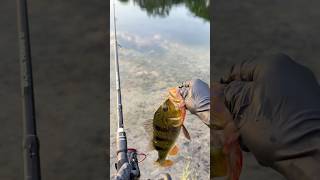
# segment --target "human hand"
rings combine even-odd
[[[180,93],[185,102],[186,106],[187,109],[193,114],[195,114],[199,112],[208,111],[210,108],[210,92],[208,84],[199,79],[195,79],[193,80],[189,80],[184,82],[179,88]]]
[[[180,87],[179,85],[179,92],[184,101],[185,107],[193,114],[198,116],[206,125],[210,127],[210,92],[208,84],[198,79],[194,79],[194,80],[185,81]]]
[[[224,103],[224,91],[225,85],[218,83],[213,83],[213,96],[212,98],[214,102],[212,106],[213,108],[212,112],[213,118],[210,122],[210,90],[208,84],[199,79],[192,80],[186,81],[179,87],[180,93],[185,102],[186,107],[191,113],[196,115],[206,124],[210,127],[217,129],[222,129],[228,122],[232,120],[232,116],[227,108]]]
[[[320,106],[319,102],[319,85],[314,75],[309,69],[304,66],[299,64],[286,55],[281,54],[271,55],[265,55],[258,58],[237,63],[230,70],[227,75],[221,78],[221,83],[226,86],[224,92],[226,104],[233,116],[236,127],[226,125],[225,133],[233,136],[225,136],[224,152],[237,152],[238,150],[233,148],[237,142],[233,140],[237,137],[236,129],[241,137],[239,141],[246,151],[250,151],[261,165],[266,166],[274,165],[277,160],[285,158],[289,160],[295,159],[288,158],[288,154],[299,154],[303,151],[318,148],[309,144],[306,146],[299,143],[306,139],[312,139],[314,133],[310,133],[317,124],[309,119],[314,119],[320,115],[318,110]],[[290,169],[284,165],[280,169],[289,169],[282,171],[283,175],[290,174]],[[299,147],[298,150],[294,150],[290,147]],[[309,171],[302,172],[304,174]]]

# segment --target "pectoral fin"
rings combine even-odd
[[[191,140],[191,138],[189,133],[184,125],[182,125],[182,130],[185,137],[189,140]]]
[[[172,156],[178,155],[177,154],[179,151],[179,147],[177,145],[173,145],[175,146],[170,150],[168,154]]]
[[[155,148],[152,140],[150,140],[146,147],[146,150],[147,152],[155,150]]]

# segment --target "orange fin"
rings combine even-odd
[[[182,125],[182,128],[184,136],[189,140],[191,140],[190,134],[189,133],[184,125]]]
[[[232,169],[231,178],[233,180],[239,180],[240,178],[242,167],[243,160],[242,153],[240,147],[241,146],[237,143],[234,148],[232,154],[233,157],[232,158],[233,161],[231,165],[233,170]]]
[[[177,154],[179,151],[179,147],[177,145],[173,145],[175,146],[170,150],[168,154],[172,156],[178,155]]]
[[[230,147],[227,147],[228,151],[227,154],[229,158],[229,171],[228,175],[230,179],[231,180],[239,180],[240,178],[242,168],[243,160],[242,152],[239,144],[238,141],[235,141],[228,145]],[[225,148],[226,150],[226,147]]]
[[[239,180],[242,168],[243,160],[242,153],[238,140],[239,136],[239,132],[238,132],[236,127],[231,123],[229,123],[225,126],[224,131],[224,143],[223,152],[227,155],[228,159],[228,164],[229,168],[228,177],[232,180]]]
[[[173,161],[169,160],[165,160],[160,162],[156,161],[156,163],[162,167],[170,167],[174,164]]]

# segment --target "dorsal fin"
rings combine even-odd
[[[147,120],[143,123],[143,124],[145,131],[150,138],[152,138],[153,132],[154,131],[153,128],[153,120],[151,119]]]
[[[146,148],[147,151],[151,151],[154,150],[154,147],[152,139],[153,139],[153,119],[148,119],[150,120],[147,120],[143,123],[145,131],[146,131],[147,137],[147,138],[149,142]]]

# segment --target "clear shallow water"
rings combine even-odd
[[[116,1],[117,29],[119,45],[121,44],[119,51],[120,69],[124,116],[125,120],[125,126],[128,137],[128,146],[136,148],[148,154],[148,158],[140,165],[142,175],[141,179],[154,178],[161,172],[169,172],[175,180],[181,177],[183,169],[188,161],[192,160],[191,167],[198,170],[194,174],[200,179],[208,179],[209,175],[209,129],[196,118],[188,113],[185,124],[192,137],[192,141],[188,142],[183,136],[180,136],[177,143],[180,147],[180,152],[178,156],[170,158],[176,162],[173,167],[166,169],[160,169],[153,164],[157,157],[156,151],[147,152],[146,147],[148,141],[142,125],[145,120],[152,119],[153,114],[165,97],[168,88],[173,87],[186,80],[194,78],[199,78],[209,83],[210,47],[210,25],[208,20],[195,14],[203,14],[195,10],[191,11],[191,7],[192,1],[188,1],[189,5],[183,1],[168,1],[168,4],[162,4],[159,9],[157,5],[152,6],[146,1],[137,1],[137,0],[124,3]],[[110,102],[111,106],[110,111],[111,126],[110,134],[111,138],[110,145],[110,150],[111,162],[110,167],[111,175],[115,174],[114,163],[116,160],[115,154],[116,116],[116,105],[114,59],[114,48],[113,19],[111,19],[110,26],[110,53],[110,73],[111,78],[110,85]],[[113,17],[113,8],[111,8],[110,16]],[[109,7],[113,7],[112,0]]]
[[[138,4],[133,1],[129,1],[128,3],[121,3],[116,0],[116,7],[117,25],[120,39],[122,37],[122,33],[133,36],[143,37],[149,40],[155,39],[159,41],[159,38],[166,39],[170,39],[170,41],[184,44],[188,46],[200,47],[209,49],[210,41],[210,26],[209,22],[203,18],[196,16],[186,7],[184,3],[176,5],[172,5],[171,9],[168,14],[169,15],[161,16],[156,14],[150,14],[148,15],[147,11],[142,9]],[[113,20],[110,23],[110,30],[113,31]],[[110,16],[113,17],[113,9],[111,7]],[[148,44],[149,48],[156,45],[154,44]],[[138,45],[144,42],[139,42],[135,41]],[[122,42],[123,47],[127,42]],[[112,0],[109,5],[112,7]]]

